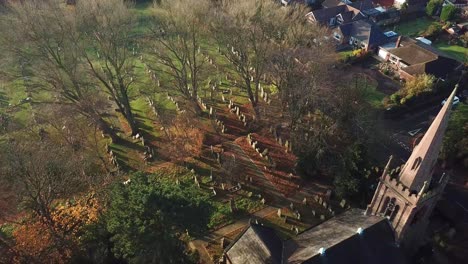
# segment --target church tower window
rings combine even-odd
[[[422,159],[423,158],[419,157],[415,159],[413,164],[411,170],[416,170],[420,165],[422,161]]]

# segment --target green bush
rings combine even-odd
[[[401,95],[399,93],[395,93],[391,95],[390,98],[391,102],[397,104],[399,104],[401,99]]]
[[[442,31],[442,29],[441,25],[437,24],[431,24],[426,30],[423,35],[427,38],[431,38],[433,39],[437,37]]]
[[[426,94],[436,92],[434,84],[436,80],[434,76],[426,74],[421,74],[423,75],[418,75],[411,79],[406,82],[402,89],[395,93],[390,96],[391,102],[397,105],[406,105],[414,103],[417,100],[424,97]]]
[[[451,5],[445,5],[442,10],[440,17],[441,20],[444,21],[448,21],[453,19],[457,12],[457,8],[455,6]]]
[[[430,0],[426,7],[426,14],[429,16],[433,16],[436,12],[439,7],[442,6],[443,2],[442,0]]]

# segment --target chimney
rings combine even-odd
[[[400,34],[400,37],[399,35],[395,45],[395,48],[398,48],[400,45],[402,36]]]

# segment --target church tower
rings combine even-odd
[[[388,218],[395,231],[397,242],[410,252],[418,248],[424,235],[428,222],[430,216],[447,183],[448,179],[444,174],[440,175],[433,175],[438,156],[442,143],[444,134],[448,121],[457,86],[456,86],[418,145],[414,149],[411,155],[402,168],[397,177],[391,177],[389,172],[392,158],[391,156],[384,170],[373,198],[366,211],[367,215],[380,215]]]

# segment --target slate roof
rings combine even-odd
[[[386,218],[364,215],[364,210],[358,209],[351,209],[315,227],[310,229],[287,241],[280,241],[272,229],[257,225],[251,225],[230,248],[226,249],[227,263],[237,264],[242,263],[278,263],[343,264],[348,263],[371,264],[402,264],[406,263],[404,256],[395,243],[394,231]],[[321,255],[318,250],[323,247],[326,253]],[[362,233],[357,233],[358,228],[362,228]],[[278,260],[278,253],[273,252],[281,252]]]
[[[334,7],[340,5],[344,5],[344,3],[340,0],[326,0],[322,2],[322,6],[325,8],[329,8]]]
[[[446,57],[440,56],[436,59],[425,63],[420,63],[403,68],[402,70],[412,75],[418,75],[424,73],[433,75],[438,78],[442,78],[445,79],[450,72],[461,64],[455,60]]]
[[[329,0],[329,2],[325,3],[331,5],[328,7],[312,11],[308,15],[312,16],[314,20],[320,23],[328,23],[331,19],[339,14],[348,13],[345,17],[349,20],[344,23],[359,20],[366,17],[360,12],[374,7],[370,0],[363,0],[348,4],[342,4],[335,5],[335,1]]]
[[[401,69],[411,75],[423,74],[424,73],[433,75],[439,78],[446,78],[447,74],[451,72],[461,64],[457,61],[448,57],[442,52],[431,46],[418,41],[413,42],[398,48],[389,49],[389,52],[402,60],[402,62],[409,66]]]
[[[283,263],[321,263],[335,264],[342,263],[358,263],[362,264],[371,263],[379,263],[383,264],[398,263],[405,263],[404,257],[395,244],[394,231],[386,219],[376,216],[365,216],[363,210],[357,209],[352,209],[340,215],[325,222],[320,225],[305,232],[293,239],[285,242],[284,249]],[[325,248],[325,255],[319,255],[319,248]],[[362,234],[357,233],[358,228],[362,228]]]
[[[273,229],[252,223],[249,228],[245,230],[243,234],[225,250],[228,259],[231,263],[242,264],[254,264],[258,263],[281,264],[282,250],[282,242]]]
[[[374,5],[371,0],[360,0],[362,1],[357,1],[350,4],[349,5],[359,10],[363,11],[369,9],[374,8]]]
[[[382,44],[387,41],[388,38],[387,38],[379,28],[379,27],[366,21],[360,20],[361,21],[356,21],[352,23],[352,26],[350,34],[353,37],[368,44],[369,46],[373,46]]]

